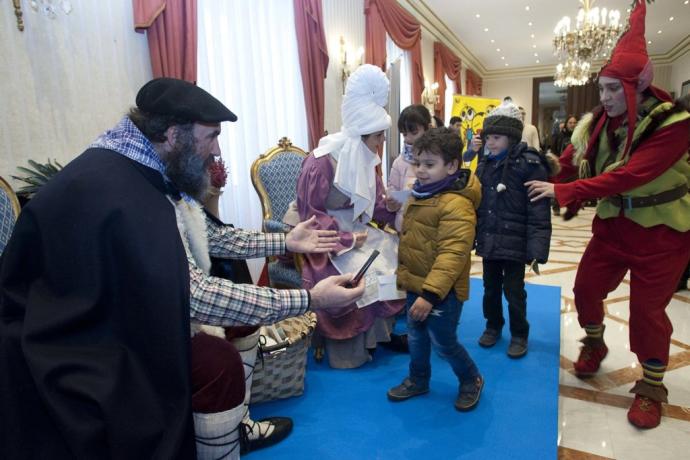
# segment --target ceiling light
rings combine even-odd
[[[490,40],[491,43],[495,43],[495,40],[493,39]]]
[[[674,19],[674,18],[672,15],[670,18],[669,16],[669,21],[673,21]]]
[[[533,43],[532,48],[536,48],[537,46],[538,45],[534,44]]]
[[[530,6],[525,6],[525,10],[528,11],[530,11]]]
[[[507,63],[505,63],[505,66],[507,67],[510,65]]]
[[[531,22],[532,21],[528,22],[528,26],[532,26],[534,24]]]
[[[535,34],[531,34],[531,36],[530,34],[531,38],[535,38]]]
[[[574,19],[564,16],[557,24],[554,31],[553,47],[559,61],[556,70],[554,82],[557,87],[564,87],[582,85],[589,81],[591,62],[594,59],[605,57],[623,28],[620,19],[620,12],[614,9],[610,10],[596,7],[589,8],[595,2],[588,0],[580,0],[582,5]]]
[[[535,52],[534,55],[536,57],[538,57],[538,53]]]
[[[630,7],[629,9],[628,7],[626,10],[627,13],[630,13],[631,11]]]
[[[475,16],[476,18],[480,18],[480,14],[475,14]]]
[[[538,59],[535,61],[538,65],[540,62],[540,60]]]
[[[662,30],[658,30],[657,33],[658,34],[662,34]]]
[[[505,60],[505,57],[503,56],[501,56],[501,60]]]
[[[685,0],[684,3],[686,6],[689,2],[689,0]]]
[[[502,50],[500,48],[496,48],[496,51],[499,52]]]
[[[652,41],[650,40],[646,43],[651,44],[652,44]]]
[[[484,32],[488,32],[490,30],[488,28],[484,28]]]

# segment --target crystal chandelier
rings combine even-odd
[[[592,7],[596,0],[580,0],[581,5],[576,18],[574,28],[571,28],[571,17],[565,16],[559,21],[554,30],[554,52],[561,62],[557,65],[555,77],[555,85],[561,87],[584,85],[589,81],[589,76],[592,59],[606,58],[622,29],[620,21],[620,12],[616,10],[608,10],[604,8]]]

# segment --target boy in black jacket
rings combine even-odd
[[[477,212],[476,253],[483,258],[483,279],[484,287],[483,310],[486,321],[486,328],[478,343],[484,347],[492,347],[499,340],[504,322],[502,300],[502,290],[508,302],[510,321],[511,342],[506,353],[512,358],[520,358],[526,354],[529,326],[526,316],[526,292],[524,288],[525,265],[531,265],[537,272],[537,263],[547,263],[551,232],[550,211],[548,199],[531,203],[524,183],[529,180],[547,180],[547,164],[545,158],[521,140],[523,125],[518,107],[509,102],[505,102],[492,112],[484,121],[482,136],[489,154],[480,161],[476,173],[482,185],[482,201]]]

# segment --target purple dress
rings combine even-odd
[[[327,209],[344,209],[352,207],[348,198],[332,186],[335,172],[334,163],[329,154],[316,159],[311,153],[304,160],[297,186],[297,204],[300,220],[305,220],[315,215],[319,229],[339,230],[340,241],[333,253],[336,254],[352,246],[354,237],[351,232],[340,232],[337,221],[327,213]],[[317,328],[323,337],[340,340],[349,339],[369,330],[377,318],[388,318],[400,312],[404,306],[404,301],[377,302],[361,309],[354,304],[340,308],[332,308],[316,310],[318,318]],[[303,288],[310,289],[319,281],[329,276],[340,274],[331,263],[327,254],[307,254],[302,268]],[[383,194],[383,182],[377,173],[376,178],[376,201],[373,218],[377,223],[394,225],[395,213],[387,211]]]

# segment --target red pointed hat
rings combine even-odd
[[[623,86],[626,98],[628,125],[628,134],[624,153],[628,153],[631,145],[637,114],[636,93],[649,88],[656,97],[663,101],[670,101],[671,97],[664,91],[650,85],[653,78],[653,68],[647,52],[645,34],[646,0],[635,0],[629,19],[628,27],[619,39],[612,53],[609,61],[601,70],[599,75],[614,78],[620,80]]]

